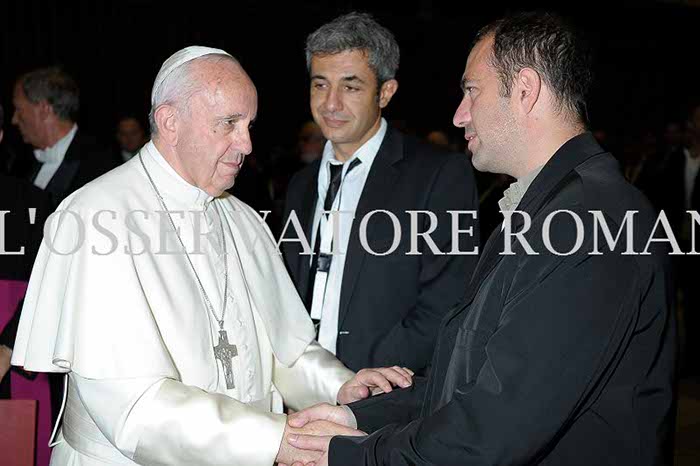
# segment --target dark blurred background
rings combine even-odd
[[[473,36],[481,26],[511,11],[542,9],[559,12],[574,22],[585,34],[594,49],[596,81],[588,103],[590,126],[601,143],[621,160],[626,176],[659,206],[672,186],[683,186],[683,166],[677,171],[675,161],[682,161],[689,111],[696,107],[695,138],[700,127],[699,57],[700,0],[680,0],[594,3],[581,1],[565,2],[429,1],[405,2],[316,0],[280,4],[239,0],[224,2],[183,2],[152,0],[92,1],[0,0],[0,101],[5,110],[5,133],[0,160],[33,160],[33,155],[11,123],[13,83],[20,74],[44,66],[59,65],[76,79],[81,90],[80,130],[95,135],[119,154],[116,138],[118,120],[128,114],[146,121],[152,83],[163,61],[179,48],[196,44],[222,48],[238,58],[257,86],[259,97],[258,117],[253,133],[253,151],[234,187],[234,193],[257,209],[273,210],[267,221],[277,233],[287,183],[291,174],[323,149],[323,136],[309,123],[308,82],[304,54],[304,38],[320,25],[341,14],[354,10],[370,12],[396,35],[402,54],[398,76],[399,88],[384,116],[400,129],[456,150],[464,150],[463,133],[452,126],[452,116],[461,98],[459,84]],[[681,381],[676,449],[676,465],[700,465],[700,377],[695,376]],[[497,202],[510,179],[479,173],[482,233],[500,221]],[[687,289],[696,289],[697,268],[687,274]],[[15,177],[30,178],[30,172],[20,168],[6,171]],[[681,308],[691,301],[681,291]],[[681,330],[681,341],[690,341],[685,332]],[[146,139],[134,137],[137,147]],[[683,199],[675,206],[683,210]]]
[[[300,126],[309,119],[308,84],[303,50],[305,36],[327,20],[353,9],[372,12],[380,22],[394,32],[403,51],[398,75],[400,88],[385,115],[396,124],[421,136],[434,129],[446,130],[453,141],[459,141],[461,133],[451,126],[452,115],[461,97],[458,85],[473,35],[484,23],[515,9],[548,9],[564,13],[586,32],[596,51],[596,86],[590,101],[590,117],[593,129],[604,129],[610,142],[621,143],[646,131],[660,132],[668,121],[683,119],[688,107],[699,98],[697,68],[700,1],[633,2],[635,6],[578,2],[563,8],[560,2],[436,2],[324,1],[289,2],[283,5],[252,1],[184,3],[153,0],[81,1],[3,0],[0,9],[0,97],[10,120],[12,83],[18,74],[42,66],[59,64],[77,79],[81,89],[81,112],[79,126],[111,143],[117,119],[124,114],[144,115],[148,112],[150,88],[162,61],[182,46],[200,44],[223,48],[238,58],[256,83],[260,98],[258,119],[254,131],[254,153],[262,162],[272,151],[294,146]],[[6,122],[7,143],[16,144],[19,140],[18,132]]]

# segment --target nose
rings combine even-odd
[[[240,132],[236,132],[235,141],[235,146],[239,152],[245,155],[249,155],[252,151],[252,141],[249,128],[245,127],[246,128],[240,130]]]
[[[343,109],[342,99],[340,98],[340,94],[337,88],[330,88],[326,95],[324,103],[324,108],[327,112],[331,113],[339,111]]]
[[[469,96],[465,95],[459,105],[457,109],[453,118],[453,124],[457,127],[466,127],[471,121],[471,116],[470,112],[471,102]]]
[[[19,125],[19,119],[18,112],[15,108],[15,112],[14,110],[13,115],[11,122],[14,125]]]

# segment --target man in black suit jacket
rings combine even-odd
[[[61,202],[65,197],[85,184],[115,167],[116,163],[108,150],[102,146],[93,138],[79,131],[75,122],[79,107],[79,91],[76,83],[69,75],[57,68],[45,68],[32,71],[20,77],[15,84],[13,95],[15,111],[12,121],[19,129],[24,141],[33,147],[36,159],[30,173],[30,179],[34,185],[47,192],[56,206]]]
[[[315,465],[494,465],[498,464],[595,465],[665,465],[673,426],[674,399],[675,323],[670,304],[668,257],[661,243],[647,243],[656,221],[653,210],[643,195],[625,180],[616,161],[584,130],[584,99],[590,79],[587,58],[570,28],[559,17],[541,13],[522,13],[493,23],[480,31],[468,60],[462,83],[465,95],[454,117],[455,125],[464,128],[476,169],[508,174],[517,179],[500,202],[505,219],[488,240],[463,301],[442,322],[429,378],[410,387],[345,407],[321,405],[292,417],[289,424],[298,426],[311,419],[322,418],[357,426],[371,435],[360,437],[295,436],[289,442],[296,447],[330,451]],[[627,240],[612,244],[601,235],[603,221],[613,234],[621,228],[629,211],[633,213],[633,251],[650,255],[625,255]]]
[[[478,202],[472,169],[465,155],[444,153],[388,127],[381,114],[399,86],[394,78],[399,59],[399,49],[392,34],[365,14],[351,13],[321,27],[307,38],[307,62],[311,76],[311,107],[314,118],[328,141],[322,158],[296,174],[289,184],[284,219],[284,255],[292,277],[319,328],[319,342],[351,369],[397,364],[422,373],[430,360],[439,323],[446,312],[462,295],[475,264],[479,237],[475,219]],[[414,214],[414,232],[430,232],[429,242],[419,238],[414,247],[412,241],[412,215],[406,211],[424,211]],[[332,220],[320,212],[340,210],[338,234],[333,233]],[[303,231],[296,232],[288,223],[293,212]],[[309,246],[305,252],[295,233],[305,237]],[[330,264],[319,258],[319,252],[332,257]],[[455,233],[452,228],[471,229],[471,233]],[[449,211],[473,211],[473,216],[463,212],[452,217]],[[473,255],[442,254],[458,250]],[[337,169],[334,189],[332,171]],[[430,223],[430,215],[434,216],[434,230]],[[309,248],[317,252],[311,260]]]

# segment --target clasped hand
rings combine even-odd
[[[337,397],[338,404],[348,404],[366,398],[371,395],[391,392],[394,385],[403,388],[409,387],[412,383],[412,376],[415,374],[409,369],[397,366],[389,367],[366,369],[362,369],[351,379],[342,386],[339,391]]]
[[[355,420],[350,410],[341,406],[333,406],[329,404],[320,404],[288,416],[288,422],[277,459],[283,466],[324,466],[328,464],[328,450],[331,439],[334,435],[355,436],[362,436],[367,434],[355,428]]]
[[[327,404],[319,404],[289,416],[277,460],[283,466],[326,466],[328,462],[328,451],[331,440],[335,435],[352,436],[363,436],[368,434],[356,429],[356,421],[351,411],[346,407]],[[408,369],[395,366],[390,368],[364,369],[358,372],[355,377],[343,385],[338,394],[338,403],[345,404],[366,398],[370,395],[392,391],[392,386],[407,387],[411,386],[413,373]]]

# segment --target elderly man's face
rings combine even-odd
[[[513,149],[517,139],[513,136],[517,130],[514,113],[510,106],[510,98],[500,96],[500,82],[497,72],[490,63],[490,57],[493,45],[493,38],[486,38],[477,43],[470,53],[462,80],[464,96],[455,114],[453,121],[454,125],[465,129],[465,138],[468,142],[468,148],[471,153],[474,167],[480,171],[509,174],[513,173]]]
[[[311,60],[311,79],[310,104],[313,118],[320,127],[325,137],[333,143],[337,154],[348,158],[378,130],[380,123],[381,106],[386,105],[377,98],[377,80],[374,73],[369,66],[366,53],[355,50],[329,55],[313,56]]]
[[[204,62],[193,70],[194,77],[204,83],[204,89],[194,94],[189,101],[188,110],[184,110],[178,126],[176,153],[185,176],[191,183],[215,197],[233,185],[245,158],[253,150],[249,131],[251,124],[257,113],[257,95],[255,87],[247,75],[237,64],[227,61],[213,63]]]
[[[46,147],[44,140],[44,127],[40,103],[31,103],[24,92],[20,83],[17,83],[14,88],[13,97],[13,103],[15,110],[13,115],[12,122],[18,128],[25,143],[32,145],[34,148],[43,149]]]

